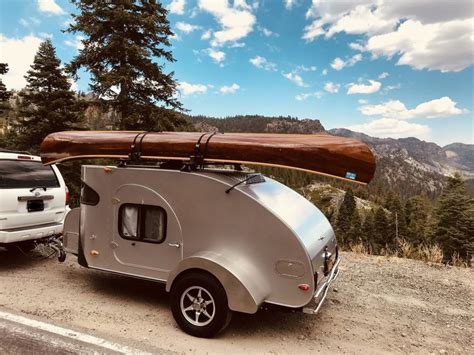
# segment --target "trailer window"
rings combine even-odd
[[[166,212],[163,208],[156,206],[132,204],[123,204],[119,210],[119,233],[122,238],[127,239],[153,243],[162,243],[166,236],[166,223],[167,219]]]
[[[89,186],[82,181],[81,184],[81,193],[80,200],[81,204],[89,205],[94,206],[98,204],[100,200],[98,193]]]

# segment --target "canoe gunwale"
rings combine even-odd
[[[241,164],[261,166],[271,167],[295,170],[313,174],[337,179],[343,181],[363,185],[367,185],[367,183],[338,176],[317,171],[296,167],[277,164],[250,161],[222,159],[207,159],[205,158],[202,160],[204,164],[220,163],[218,164]],[[43,164],[48,165],[61,163],[72,160],[91,159],[130,159],[129,155],[108,155],[105,154],[101,155],[80,155],[70,156],[50,161]],[[161,156],[150,156],[142,155],[139,160],[146,160],[161,161],[167,160],[182,161],[183,165],[189,161],[188,158]],[[202,169],[195,170],[191,170],[191,172],[198,171],[202,171]],[[145,169],[148,166],[144,165]]]

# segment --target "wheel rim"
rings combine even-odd
[[[204,326],[210,323],[214,318],[216,310],[214,298],[212,296],[206,289],[200,286],[192,286],[183,291],[180,301],[180,308],[183,315],[188,322],[196,326]]]

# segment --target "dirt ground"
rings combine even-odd
[[[474,312],[472,303],[474,299],[474,277],[471,269],[452,268],[405,259],[365,256],[342,252],[341,273],[321,312],[315,316],[298,313],[286,313],[271,311],[259,311],[256,315],[235,314],[229,328],[215,339],[199,339],[186,335],[178,329],[169,310],[168,296],[161,284],[84,269],[78,265],[71,255],[63,265],[52,258],[46,260],[38,250],[27,256],[12,254],[0,248],[0,309],[21,314],[109,339],[146,351],[159,352],[166,350],[179,352],[244,353],[254,352],[277,353],[437,353],[474,353]]]

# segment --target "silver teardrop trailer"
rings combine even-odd
[[[151,166],[86,166],[82,167],[82,190],[80,207],[70,211],[65,220],[64,233],[64,246],[66,251],[77,256],[79,264],[85,267],[164,283],[171,296],[171,310],[176,321],[185,332],[200,337],[212,337],[227,326],[233,311],[252,314],[262,307],[273,305],[313,314],[319,311],[332,282],[336,279],[340,260],[335,236],[331,225],[318,208],[292,189],[266,176],[236,170],[210,169],[187,171]]]

